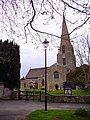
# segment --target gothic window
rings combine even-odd
[[[26,87],[26,83],[24,83],[24,89]]]
[[[55,88],[57,91],[59,87],[58,84],[55,84]]]
[[[66,58],[63,58],[63,65],[66,65]]]
[[[44,78],[42,81],[42,86],[44,86]]]
[[[54,77],[55,79],[59,78],[59,74],[56,70],[54,73]]]
[[[62,53],[65,53],[65,46],[63,44],[62,49]]]
[[[35,82],[35,89],[38,89],[38,84],[39,83]]]
[[[30,85],[30,89],[33,89],[33,87],[34,86]]]

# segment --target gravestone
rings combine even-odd
[[[63,83],[64,93],[66,95],[72,95],[72,83],[68,81],[67,81]]]

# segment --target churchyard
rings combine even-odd
[[[90,103],[90,89],[85,88],[83,89],[74,89],[70,90],[72,91],[72,94],[66,93],[65,92],[63,89],[54,90],[50,91],[47,91],[47,101],[49,102],[64,103]],[[28,100],[39,101],[44,102],[45,98],[45,92],[44,90],[32,89],[34,90],[19,91],[13,91],[10,97],[10,99],[19,100],[17,99],[22,100]]]
[[[72,89],[72,95],[80,96],[83,95],[90,95],[90,89],[77,89],[79,90],[75,89]],[[49,94],[54,95],[63,95],[64,93],[64,91],[62,90],[57,90],[53,91],[50,91]]]

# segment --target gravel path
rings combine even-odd
[[[32,101],[18,100],[9,100],[5,101],[1,100],[0,103],[0,120],[22,120],[26,118],[24,117],[28,115],[28,113],[29,113],[36,110],[37,109],[44,109],[45,105],[44,102],[36,102]],[[60,103],[48,103],[48,109],[53,109],[51,108],[56,109],[73,109],[84,108],[90,110],[90,104],[76,104]]]

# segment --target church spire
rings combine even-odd
[[[70,42],[70,39],[68,30],[65,17],[63,13],[63,17],[62,28],[61,41],[61,43],[63,38],[63,42],[65,40],[69,40],[67,41]]]
[[[67,70],[70,70],[75,68],[76,64],[74,53],[73,46],[71,45],[70,38],[67,26],[64,14],[63,15],[62,30],[61,36],[61,40],[60,47],[58,51],[57,58],[57,63],[61,66],[63,66],[67,68]]]

